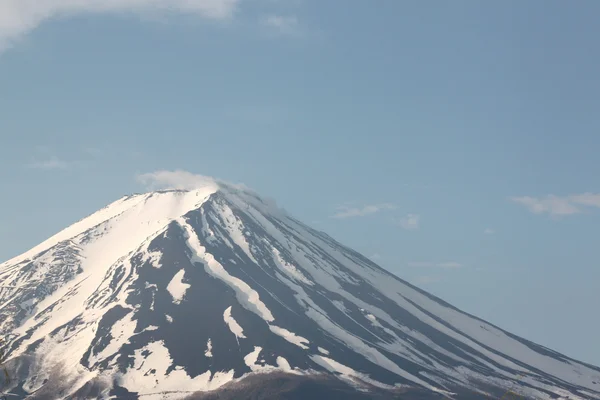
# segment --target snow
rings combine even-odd
[[[181,392],[179,396],[169,398],[185,398],[193,391],[206,391],[215,390],[234,379],[234,370],[219,372],[213,374],[210,370],[193,378],[188,375],[183,368],[177,367],[169,373],[166,372],[172,364],[172,360],[168,350],[164,345],[163,340],[150,343],[142,349],[135,350],[133,368],[128,369],[122,376],[119,385],[133,392],[138,392],[140,396],[163,391]],[[145,352],[150,353],[144,357]]]
[[[319,352],[325,355],[329,355],[330,354],[329,351],[321,347],[319,347],[317,348]]]
[[[237,340],[239,345],[239,339],[245,339],[246,337],[243,333],[243,329],[231,315],[231,311],[232,307],[230,305],[225,311],[223,315],[225,323],[226,323],[232,333],[236,336],[236,340]]]
[[[267,373],[274,372],[278,370],[281,370],[288,373],[297,373],[291,367],[287,360],[282,357],[277,357],[276,361],[278,366],[267,365],[269,364],[262,365],[257,363],[261,352],[262,352],[263,348],[259,346],[255,346],[253,351],[247,354],[244,358],[245,363],[250,369],[254,373]]]
[[[302,268],[310,272],[314,279],[330,291],[341,295],[351,302],[386,320],[391,325],[399,328],[398,323],[388,315],[370,305],[363,302],[344,290],[334,276],[329,273],[334,272],[332,268],[317,267],[306,255],[311,252],[299,243],[291,247],[295,260],[301,261]],[[354,267],[350,269],[368,282],[372,282],[372,286],[379,289],[396,283],[396,287],[381,291],[383,293],[405,293],[405,286],[399,287],[400,281],[382,272],[363,267]],[[325,249],[330,249],[331,256],[343,265],[352,267],[353,263],[343,255],[338,255],[338,249],[334,249],[306,229],[295,223],[297,229],[304,237],[308,237],[314,243]],[[424,315],[423,321],[435,328],[453,336],[464,342],[464,338],[430,318],[404,300],[401,306],[412,311],[419,316]],[[501,357],[496,356],[475,343],[471,341],[467,341],[468,346],[477,348],[488,357],[494,357],[499,364],[504,364],[513,369],[522,370],[519,366]],[[280,242],[288,242],[269,222],[265,220],[266,227],[270,227],[269,232]],[[340,331],[340,335],[347,337],[345,331]],[[373,282],[373,276],[379,279]],[[343,341],[343,337],[337,337]],[[398,294],[396,297],[403,297]]]
[[[353,259],[325,242],[311,231],[292,221],[291,223],[300,235],[322,248],[329,249],[328,253],[337,261],[341,263],[382,293],[425,323],[451,337],[462,342],[472,349],[501,365],[519,371],[528,370],[509,360],[509,358],[515,359],[550,374],[563,379],[567,376],[569,381],[588,388],[593,388],[589,376],[597,376],[598,373],[584,366],[580,366],[585,373],[574,373],[569,364],[533,351],[532,349],[488,324],[473,318],[461,312],[437,302],[412,288],[389,274],[359,264]],[[361,307],[367,308],[371,312],[379,317],[383,317],[393,326],[399,327],[393,319],[370,306],[358,301],[341,288],[327,273],[312,268],[310,273],[318,276],[315,280],[324,285],[330,290],[335,291]],[[411,304],[411,302],[418,304],[429,312],[441,318],[460,332],[455,331],[440,323]],[[490,348],[506,350],[505,354],[509,357],[499,356],[483,347],[478,343],[483,343]],[[299,260],[306,259],[303,254],[299,254],[295,259]],[[305,267],[311,268],[309,264]],[[480,328],[485,325],[485,329]]]
[[[307,315],[321,325],[325,331],[337,338],[339,341],[363,356],[374,364],[386,369],[408,380],[428,388],[432,386],[417,377],[399,368],[397,364],[392,361],[384,355],[372,345],[366,343],[358,337],[346,331],[321,314],[314,310],[308,309]]]
[[[134,313],[131,312],[114,323],[110,331],[110,340],[107,346],[95,356],[90,354],[88,361],[92,366],[93,365],[117,353],[124,344],[129,343],[129,339],[133,336],[137,325],[137,322],[133,320]]]
[[[398,280],[390,279],[382,274],[375,280],[371,278],[360,269],[355,267],[354,271],[360,274],[402,307],[430,326],[460,341],[481,354],[499,364],[518,371],[523,372],[527,370],[507,359],[512,358],[557,377],[568,378],[569,381],[584,387],[593,388],[589,379],[573,371],[569,364],[533,351],[531,348],[508,336],[503,332],[492,326],[434,301],[406,285],[401,284]],[[457,329],[460,333],[447,327],[415,307],[411,302],[418,304],[431,313],[442,319]],[[506,356],[499,356],[483,347],[479,343],[484,344],[488,347],[502,350]],[[587,370],[586,376],[593,376],[594,372],[586,367],[582,367]]]
[[[155,268],[160,269],[162,266],[161,261],[162,253],[158,252],[153,252],[149,250],[147,250],[144,258],[144,262],[147,262]]]
[[[4,267],[16,264],[31,258],[63,241],[70,239],[118,215],[128,209],[131,205],[132,199],[124,197],[70,226],[36,246],[30,250],[1,264],[0,265],[0,272]],[[136,199],[138,202],[143,199]]]
[[[80,361],[81,357],[73,357],[72,354],[83,355],[89,346],[88,337],[88,331],[92,326],[82,326],[78,329],[70,330],[64,327],[57,332],[54,337],[47,337],[45,341],[41,342],[36,352],[44,355],[43,361],[52,366],[60,365],[62,370],[70,372],[73,385],[81,385],[88,380],[94,378],[97,373],[89,370],[81,365]],[[33,391],[42,386],[45,379],[50,379],[52,374],[55,370],[44,368],[44,364],[34,364],[30,366],[30,373],[27,386]],[[70,357],[65,357],[65,355],[70,355]]]
[[[202,229],[204,234],[205,234],[207,242],[211,243],[215,240],[215,236],[214,232],[210,229],[209,224],[208,224],[204,209],[201,209],[201,213]]]
[[[310,274],[314,280],[331,292],[338,293],[351,302],[367,310],[373,317],[377,316],[399,330],[404,328],[390,316],[369,304],[363,302],[343,289],[339,283],[338,279],[348,280],[348,274],[342,272],[330,265],[320,265],[319,261],[322,257],[308,249],[303,244],[286,237],[268,220],[259,213],[251,209],[247,213],[276,240],[281,247],[289,249],[293,258],[302,269]],[[399,369],[393,362],[376,350],[331,322],[324,311],[319,308],[300,287],[286,280],[282,280],[296,292],[296,296],[300,304],[306,304],[309,308],[307,315],[317,322],[323,329],[333,335],[347,346],[358,346],[360,354],[373,362],[386,368],[395,373],[419,384],[423,384],[422,380]],[[369,282],[376,288],[392,283],[397,284],[401,282],[383,272],[366,267],[355,267],[351,260],[310,232],[295,222],[288,219],[287,223],[295,226],[295,233],[324,249],[328,249],[330,257],[345,266],[349,266],[351,271]],[[508,360],[493,354],[472,341],[466,343],[472,348],[474,347],[489,357],[494,357],[495,361],[517,370],[523,369]],[[406,345],[397,342],[397,346],[383,345],[387,351],[394,349],[397,354],[407,356]],[[433,327],[453,336],[452,331],[431,319],[424,321]],[[403,286],[388,289],[394,293],[402,292]],[[414,359],[414,351],[410,353],[410,358]],[[428,357],[422,356],[424,365]],[[357,283],[354,280],[348,283]],[[284,226],[289,227],[285,222]]]
[[[276,360],[277,364],[278,367],[285,372],[292,372],[293,370],[290,365],[289,363],[284,357],[278,356]]]
[[[367,383],[380,388],[389,389],[393,388],[393,387],[371,379],[368,375],[360,373],[351,368],[340,363],[330,358],[318,355],[314,355],[310,357],[314,362],[331,372],[339,374],[349,382],[355,384],[359,384],[362,382]]]
[[[235,215],[231,208],[226,205],[222,205],[218,208],[222,217],[222,222],[224,222],[224,227],[227,231],[230,238],[234,241],[237,246],[241,248],[244,252],[254,263],[258,264],[258,263],[251,252],[249,245],[244,235],[244,231],[243,226],[240,221]]]
[[[341,342],[363,356],[368,360],[398,375],[425,387],[432,387],[419,378],[401,369],[393,362],[373,346],[364,342],[360,338],[349,333],[330,320],[327,315],[306,293],[303,288],[289,280],[282,280],[296,293],[297,297],[309,307],[306,311],[306,315],[316,322],[324,331],[333,336]],[[342,294],[355,303],[365,304],[345,291],[334,277],[328,274],[325,269],[315,267],[305,254],[299,250],[305,248],[298,243],[294,243],[291,251],[295,255],[294,259],[299,262],[302,269],[309,272],[317,282],[332,292]],[[252,212],[251,214],[267,232],[281,244],[288,242],[278,230],[265,218]]]
[[[217,188],[207,187],[196,191],[182,192],[151,193],[123,198],[96,213],[64,230],[30,251],[15,259],[24,260],[64,240],[70,240],[80,247],[82,273],[36,305],[35,311],[39,312],[59,301],[52,312],[52,318],[36,328],[32,336],[22,343],[13,355],[21,354],[27,346],[77,317],[85,309],[88,296],[96,291],[99,285],[110,283],[103,279],[112,266],[139,248],[151,238],[162,232],[171,221],[200,206]],[[14,332],[21,335],[38,323],[33,315]],[[96,321],[97,315],[102,313],[100,309],[96,312],[83,314],[86,321]],[[90,344],[94,334],[90,331],[86,337]],[[125,267],[131,270],[131,263],[125,263]],[[131,275],[126,273],[124,279]]]
[[[205,357],[210,358],[214,357],[213,356],[212,351],[212,343],[210,337],[207,342],[206,350],[204,354],[205,354]]]
[[[261,300],[258,293],[242,280],[229,274],[221,264],[215,260],[214,256],[206,251],[206,250],[200,243],[197,235],[191,226],[186,222],[183,217],[178,220],[179,225],[184,229],[188,246],[192,252],[192,261],[204,264],[206,272],[212,276],[222,281],[233,289],[236,293],[237,298],[241,305],[250,311],[253,312],[267,322],[272,322],[274,318],[271,312]]]
[[[145,289],[151,289],[151,293],[152,299],[151,304],[149,309],[152,311],[154,311],[155,298],[158,288],[156,284],[150,284],[147,282],[145,282]]]
[[[174,304],[180,304],[184,297],[187,290],[190,286],[189,284],[183,283],[184,276],[185,272],[183,268],[177,272],[167,286],[167,291],[172,295]]]
[[[253,351],[245,356],[244,359],[245,364],[254,372],[263,372],[267,367],[260,365],[256,364],[257,361],[262,350],[262,347],[258,346],[255,346]]]
[[[310,343],[307,339],[297,335],[290,331],[280,327],[272,325],[268,326],[272,332],[288,341],[289,342],[303,349],[308,349],[309,347],[305,345]]]
[[[285,273],[290,277],[302,283],[303,283],[311,286],[315,284],[310,280],[297,268],[293,265],[287,262],[282,258],[281,253],[277,249],[273,247],[272,251],[276,265]]]

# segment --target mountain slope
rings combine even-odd
[[[515,336],[463,312],[405,282],[327,236],[304,225],[248,190],[210,181],[203,188],[190,191],[166,191],[127,196],[75,224],[26,253],[0,265],[0,325],[1,345],[14,381],[0,383],[0,390],[30,398],[85,398],[83,393],[95,393],[91,398],[164,398],[184,398],[196,392],[206,392],[247,384],[248,378],[280,372],[300,380],[315,376],[334,376],[346,383],[388,393],[423,389],[432,396],[465,397],[469,391],[499,397],[509,389],[530,398],[600,399],[600,370]]]

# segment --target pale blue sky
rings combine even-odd
[[[154,2],[123,0],[104,6],[97,0],[77,9],[60,0],[29,7],[21,0],[0,0],[0,202],[0,259],[5,260],[24,251],[64,227],[125,194],[144,190],[135,175],[160,170],[185,170],[245,184],[274,199],[295,216],[365,254],[393,272],[469,312],[520,335],[584,361],[600,365],[600,181],[600,92],[599,1],[405,1],[161,0],[153,4],[170,3],[173,13],[146,5]]]

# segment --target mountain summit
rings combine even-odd
[[[0,346],[10,381],[0,377],[0,392],[19,398],[44,399],[137,399],[246,399],[339,398],[347,399],[438,398],[474,399],[486,394],[497,399],[509,391],[528,399],[600,399],[600,369],[577,361],[509,333],[482,320],[465,313],[402,280],[323,233],[306,226],[248,189],[208,180],[200,189],[164,191],[126,196],[69,227],[25,253],[0,265]]]

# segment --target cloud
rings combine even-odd
[[[494,230],[490,228],[486,228],[484,231],[484,234],[488,235],[492,235],[496,232]]]
[[[142,14],[155,12],[160,13],[180,13],[193,14],[201,17],[213,19],[226,19],[231,17],[235,12],[241,0],[0,0],[0,50],[10,47],[14,42],[39,26],[44,21],[59,17],[68,17],[87,14],[130,13]]]
[[[171,171],[161,170],[153,172],[137,175],[136,178],[139,182],[151,190],[167,189],[190,190],[208,186],[213,186],[217,185],[217,181],[213,178],[206,176],[195,174],[187,171],[179,170]]]
[[[380,255],[381,254],[375,253],[373,254],[368,258],[373,261],[377,261],[382,259],[382,256]]]
[[[582,194],[578,194],[569,196],[569,200],[574,203],[583,206],[597,207],[600,208],[600,193],[584,193]]]
[[[438,267],[446,269],[451,269],[462,268],[463,265],[459,263],[455,262],[445,262],[437,264]]]
[[[47,170],[66,169],[69,167],[69,163],[58,158],[54,156],[47,159],[33,162],[29,164],[28,163],[28,167],[36,169]]]
[[[420,216],[416,214],[407,214],[406,216],[400,219],[399,223],[402,228],[408,230],[414,230],[419,228],[420,218]]]
[[[438,263],[428,262],[412,262],[408,263],[409,267],[428,268],[433,268],[452,269],[456,269],[461,268],[464,266],[460,263],[451,261],[452,262],[442,262]]]
[[[362,217],[374,214],[384,210],[391,210],[396,208],[396,205],[386,203],[384,204],[367,205],[362,207],[356,207],[342,206],[338,207],[338,212],[331,217],[340,219],[356,217]]]
[[[516,203],[525,206],[531,212],[535,214],[542,214],[546,213],[555,216],[573,215],[582,212],[582,207],[593,207],[600,208],[600,194],[590,193],[585,193],[581,194],[575,194],[561,197],[553,195],[549,195],[539,198],[527,196],[521,197],[511,197],[510,200]]]
[[[280,33],[289,35],[293,34],[297,34],[300,32],[299,25],[297,18],[294,16],[269,15],[262,18],[261,23],[262,25],[275,30]]]
[[[270,15],[263,18],[262,21],[264,25],[280,29],[288,29],[298,24],[297,17],[289,17],[277,15]]]
[[[203,188],[212,189],[216,191],[221,189],[239,191],[243,191],[248,195],[245,200],[248,203],[252,203],[256,207],[268,207],[271,212],[282,213],[287,216],[287,211],[279,207],[274,199],[269,197],[260,195],[251,188],[242,183],[232,183],[219,179],[182,170],[176,170],[172,171],[164,170],[160,170],[154,172],[139,174],[135,177],[138,182],[145,186],[147,190],[152,191],[169,189],[174,190],[191,190]]]

